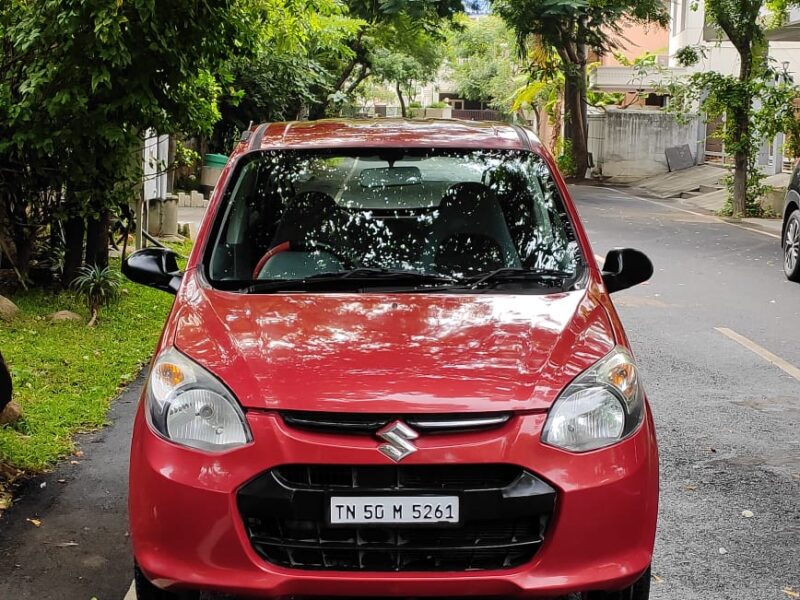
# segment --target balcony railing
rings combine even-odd
[[[505,120],[505,116],[501,112],[493,110],[476,110],[454,109],[452,111],[452,118],[457,119],[476,121],[501,121]]]

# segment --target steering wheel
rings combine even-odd
[[[258,262],[251,277],[255,280],[268,261],[275,256],[281,253],[289,251],[297,251],[314,252],[321,251],[331,255],[339,261],[345,269],[350,269],[354,267],[353,261],[342,254],[336,249],[329,244],[318,242],[301,242],[287,241],[273,247],[266,252]]]

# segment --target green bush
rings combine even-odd
[[[55,294],[39,289],[9,295],[22,311],[12,322],[0,326],[0,347],[11,371],[14,387],[14,399],[23,407],[23,419],[10,427],[0,427],[0,462],[28,471],[42,471],[73,450],[73,434],[104,426],[110,403],[124,385],[130,383],[149,360],[157,342],[173,301],[171,295],[124,280],[117,290],[119,300],[103,310],[103,327],[89,328],[83,324],[92,317],[83,299],[72,292]],[[82,316],[82,322],[50,322],[49,314],[68,309]],[[191,249],[191,241],[172,247],[185,257]],[[111,269],[118,276],[119,261],[113,259]]]
[[[118,301],[121,287],[121,273],[108,267],[102,268],[95,265],[81,267],[76,278],[71,285],[78,295],[83,298],[92,316],[87,326],[93,327],[97,322],[100,307],[108,307]]]
[[[574,158],[571,140],[564,140],[559,142],[560,151],[557,156],[556,161],[558,167],[563,176],[567,178],[576,176],[577,168]]]

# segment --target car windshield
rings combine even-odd
[[[211,284],[227,289],[271,290],[295,289],[297,282],[347,280],[360,286],[369,280],[379,280],[381,285],[447,286],[456,291],[468,283],[502,281],[508,286],[529,287],[575,276],[582,261],[572,227],[546,162],[535,153],[516,151],[421,151],[390,149],[321,152],[269,151],[244,156],[231,179],[217,217],[206,263]]]

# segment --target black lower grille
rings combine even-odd
[[[356,490],[363,489],[389,491],[490,489],[504,488],[512,485],[522,472],[521,468],[510,465],[475,466],[471,465],[412,465],[408,466],[378,465],[361,466],[319,465],[288,465],[276,468],[272,472],[281,482],[289,487],[300,489],[323,489],[331,491]]]
[[[238,504],[253,546],[264,559],[280,566],[302,569],[354,571],[463,571],[513,568],[531,560],[542,543],[555,501],[555,490],[523,468],[509,465],[385,466],[288,465],[266,472],[239,491]],[[372,495],[390,492],[395,495],[439,493],[443,490],[459,495],[461,522],[458,526],[377,525],[352,527],[330,526],[327,521],[327,504],[332,494]]]

